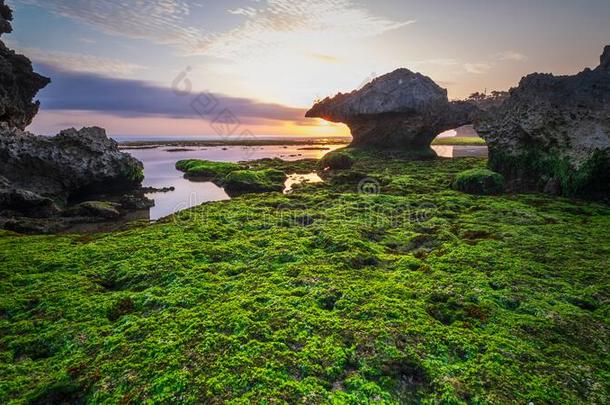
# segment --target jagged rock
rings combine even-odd
[[[600,58],[600,66],[597,68],[600,70],[610,70],[610,46],[606,46],[603,53]]]
[[[509,97],[498,107],[483,113],[476,125],[477,132],[487,141],[489,149],[490,168],[504,175],[512,189],[527,191],[545,191],[571,196],[583,196],[608,198],[610,194],[610,47],[606,47],[599,67],[593,70],[587,69],[575,76],[556,76],[549,74],[532,74],[523,78],[517,88],[511,89]]]
[[[80,130],[71,129],[63,131],[55,137],[39,136],[0,124],[0,173],[11,183],[13,188],[27,190],[63,203],[70,199],[92,194],[128,190],[139,187],[143,178],[143,164],[129,155],[120,151],[116,142],[108,138],[103,129],[94,127]]]
[[[440,87],[430,78],[406,69],[399,69],[393,72],[380,77],[360,89],[347,94],[339,94],[332,98],[327,98],[317,103],[306,113],[307,117],[323,118],[328,121],[346,123],[353,135],[352,147],[395,148],[418,150],[430,150],[431,141],[441,132],[470,123],[472,116],[478,109],[471,104],[464,102],[449,102],[446,90]]]
[[[12,27],[11,22],[13,18],[12,11],[8,6],[4,4],[4,0],[0,0],[0,36],[4,33],[8,33],[12,32]]]
[[[51,80],[34,72],[30,60],[24,56],[20,55],[9,49],[0,40],[0,122],[6,122],[9,126],[23,129],[31,123],[39,108],[39,102],[32,101],[40,89],[44,88]],[[4,0],[0,0],[0,34],[12,32],[11,22],[12,18],[12,13],[9,7],[4,4]]]

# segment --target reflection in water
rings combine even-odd
[[[288,194],[292,192],[293,187],[297,184],[308,183],[319,183],[323,181],[315,171],[314,173],[304,174],[294,174],[288,175],[288,178],[285,183],[285,187],[284,194]]]
[[[157,220],[178,211],[199,205],[205,202],[225,200],[231,199],[224,190],[211,182],[193,182],[183,178],[183,174],[175,169],[175,164],[178,160],[187,159],[200,159],[227,162],[235,162],[279,157],[284,160],[295,160],[311,158],[318,159],[330,151],[345,146],[343,143],[334,145],[325,145],[329,150],[303,150],[304,145],[278,146],[255,146],[251,147],[241,146],[213,147],[193,147],[175,152],[169,152],[163,147],[151,149],[134,149],[124,150],[143,162],[145,175],[144,186],[157,188],[174,187],[174,191],[163,193],[152,193],[146,195],[155,201],[155,206],[150,209],[150,220]]]
[[[278,157],[284,160],[295,160],[311,158],[318,159],[330,151],[346,146],[343,144],[327,145],[328,150],[318,150],[306,149],[302,146],[257,146],[251,147],[239,146],[217,147],[191,147],[186,149],[173,149],[178,151],[168,153],[167,148],[162,147],[151,149],[131,149],[126,151],[144,163],[144,186],[157,188],[174,187],[174,191],[163,193],[152,193],[146,195],[155,201],[155,206],[150,209],[150,220],[157,220],[177,212],[206,202],[226,200],[230,199],[229,195],[220,187],[211,182],[195,182],[184,179],[183,174],[175,169],[175,164],[178,160],[187,159],[202,159],[215,161],[234,162]],[[473,156],[478,157],[487,157],[487,146],[432,146],[436,153],[441,157],[449,158]],[[322,181],[318,175],[314,173],[302,175],[291,174],[286,183],[286,193],[290,192],[295,184],[305,181],[314,182]]]
[[[432,148],[436,153],[439,157],[448,158],[471,157],[488,157],[488,150],[487,146],[461,146],[439,145],[432,145]]]

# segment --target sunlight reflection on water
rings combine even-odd
[[[124,150],[143,162],[145,175],[144,186],[157,188],[174,187],[176,190],[165,193],[153,193],[146,195],[155,201],[155,206],[150,209],[150,220],[156,220],[168,216],[175,212],[199,205],[206,202],[226,200],[231,199],[223,189],[211,182],[195,182],[184,179],[182,173],[175,169],[175,164],[178,160],[187,159],[201,159],[226,162],[235,162],[268,158],[279,158],[290,161],[310,158],[319,159],[330,151],[346,146],[342,144],[324,145],[325,150],[316,149],[303,145],[277,146],[258,146],[246,147],[242,146],[173,148],[164,146],[152,149],[134,149]],[[169,153],[167,149],[188,149]],[[291,188],[295,183],[294,179],[289,179]]]

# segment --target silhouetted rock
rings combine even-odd
[[[535,73],[523,78],[517,88],[511,89],[509,97],[501,105],[484,113],[475,128],[487,142],[489,149],[490,168],[503,174],[513,189],[544,191],[571,196],[589,196],[607,198],[610,194],[610,47],[606,47],[599,67],[594,70],[588,69],[574,76],[557,76]]]
[[[380,77],[360,89],[347,94],[339,94],[332,98],[328,98],[317,103],[307,112],[306,116],[322,118],[328,121],[345,123],[350,128],[353,138],[351,147],[398,148],[402,149],[429,150],[432,140],[441,132],[470,123],[472,116],[478,109],[471,104],[464,102],[449,102],[446,90],[440,87],[430,78],[406,69],[399,69],[393,72]]]
[[[24,56],[20,55],[9,49],[0,40],[0,122],[7,122],[9,126],[23,129],[31,123],[39,108],[39,102],[32,101],[40,89],[44,88],[51,80],[34,72],[30,60]],[[12,13],[9,7],[4,4],[4,0],[0,0],[0,33],[10,33],[12,29],[10,22],[12,18]]]
[[[12,11],[8,6],[4,4],[4,0],[0,0],[0,36],[4,33],[8,33],[12,32],[12,27],[11,22],[13,18]]]
[[[91,194],[133,190],[139,187],[143,178],[143,164],[126,153],[119,151],[117,143],[107,137],[104,130],[100,128],[84,128],[79,131],[73,129],[65,130],[55,137],[38,136],[13,128],[9,128],[4,123],[0,125],[0,172],[11,184],[11,188],[26,190],[62,203],[69,199]]]
[[[601,70],[610,70],[610,46],[606,46],[603,53],[600,58],[600,66],[597,68]]]

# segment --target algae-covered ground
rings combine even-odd
[[[437,138],[431,143],[434,145],[446,145],[467,146],[485,146],[486,144],[482,138],[478,137],[448,137],[444,138]]]
[[[457,172],[485,166],[484,159],[409,161],[400,156],[353,153],[355,164],[350,171],[326,174],[327,183],[306,185],[289,195],[274,193],[246,195],[229,201],[206,204],[158,223],[112,234],[49,236],[25,236],[0,232],[0,403],[349,403],[608,403],[610,399],[610,271],[610,209],[607,205],[535,195],[472,196],[449,189]],[[295,163],[300,172],[316,167],[314,161]],[[260,167],[273,167],[278,161],[266,160]]]

